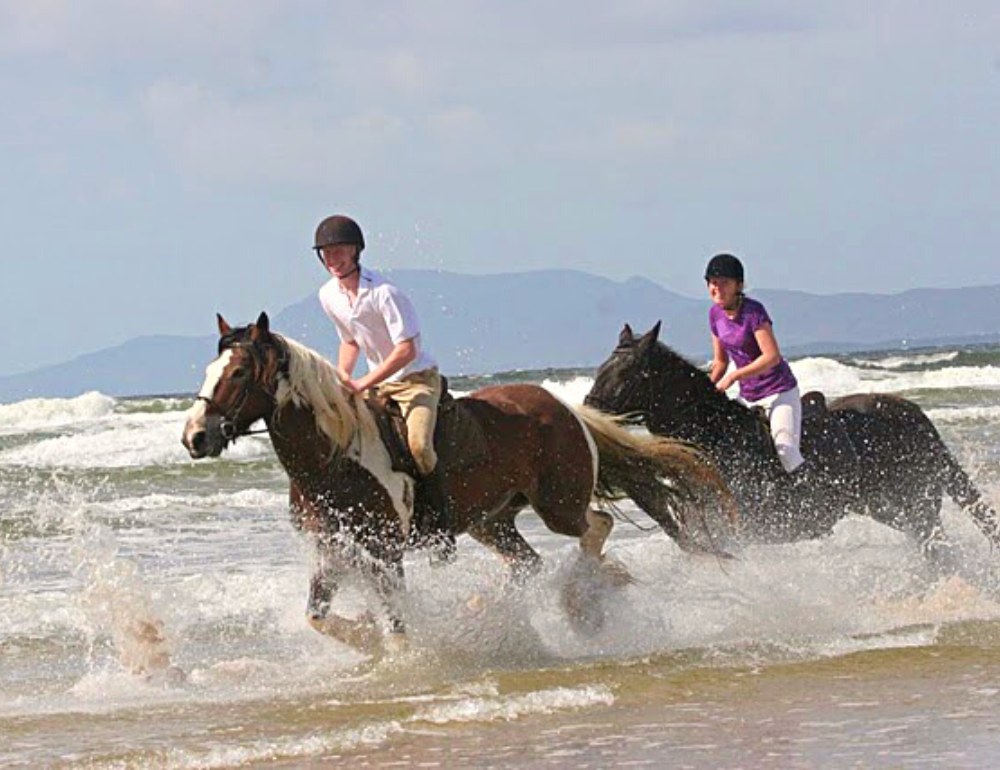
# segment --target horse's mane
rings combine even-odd
[[[318,430],[330,439],[333,451],[344,450],[359,432],[363,438],[378,440],[378,430],[373,418],[362,397],[356,394],[348,395],[333,364],[317,352],[287,337],[275,335],[284,345],[288,356],[288,377],[280,382],[275,398],[277,407],[281,408],[290,402],[298,406],[307,406],[313,410]]]
[[[653,353],[651,359],[657,370],[665,373],[664,367],[673,367],[688,375],[694,380],[704,385],[707,392],[714,396],[723,396],[715,388],[714,384],[709,379],[708,373],[666,344],[658,339],[652,347]]]
[[[652,347],[651,363],[655,372],[665,377],[672,377],[674,381],[687,378],[693,387],[686,392],[691,400],[687,406],[701,398],[700,404],[706,408],[702,413],[702,419],[709,420],[709,424],[719,426],[718,420],[725,420],[725,430],[731,430],[738,425],[742,426],[752,434],[766,443],[770,441],[767,429],[762,427],[761,423],[749,406],[736,399],[732,399],[717,389],[710,379],[708,373],[658,339]],[[657,414],[651,416],[655,419],[666,419],[672,410],[661,408],[667,405],[661,403],[661,407]]]

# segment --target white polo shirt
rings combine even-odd
[[[319,299],[324,310],[334,323],[341,341],[357,343],[366,357],[370,371],[380,365],[391,353],[397,344],[407,340],[414,340],[417,354],[415,359],[405,367],[390,377],[389,381],[397,380],[409,374],[437,366],[433,358],[422,347],[419,321],[411,302],[401,290],[378,273],[362,266],[360,272],[357,298],[352,308],[347,294],[336,278],[332,278],[319,290]]]

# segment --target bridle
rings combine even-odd
[[[254,375],[242,387],[236,406],[231,415],[227,414],[211,397],[200,395],[196,396],[195,401],[201,401],[221,415],[219,429],[226,442],[234,442],[238,437],[267,433],[269,428],[240,431],[237,426],[242,412],[254,390],[258,390],[262,394],[271,402],[271,412],[276,406],[276,398],[258,382],[256,375],[260,367],[260,355],[258,346],[251,342],[235,342],[227,344],[223,342],[220,346],[220,353],[237,348],[249,351],[254,367]],[[276,347],[279,351],[278,373],[287,373],[288,357],[284,347],[276,342]]]

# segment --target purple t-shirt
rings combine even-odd
[[[726,352],[738,369],[745,366],[758,358],[762,353],[755,337],[755,331],[766,323],[772,322],[762,303],[745,296],[736,318],[730,319],[719,305],[714,305],[710,308],[709,319],[711,331],[720,341]],[[753,402],[797,387],[797,382],[787,362],[783,358],[778,364],[763,373],[740,380],[740,395],[745,401]]]

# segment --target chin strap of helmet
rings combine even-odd
[[[336,276],[338,280],[342,280],[347,278],[351,276],[360,270],[360,265],[358,261],[356,261],[354,266],[352,270],[345,274],[340,276]]]

